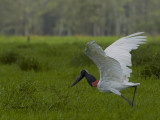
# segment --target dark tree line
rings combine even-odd
[[[140,31],[144,31],[151,34],[160,34],[160,0],[94,0],[34,0],[0,0],[0,34],[21,35],[28,35],[32,34],[43,35],[96,35],[94,36],[103,35],[112,35],[127,34],[136,32]]]

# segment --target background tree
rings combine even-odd
[[[160,1],[158,0],[140,0],[142,1],[134,0],[124,0],[120,1],[106,0],[92,1],[94,0],[35,0],[37,1],[29,0],[0,0],[0,34],[23,35],[29,36],[30,34],[49,35],[96,35],[94,36],[101,35],[114,35],[127,34],[139,31],[143,31],[147,32],[151,34],[159,34],[160,30],[160,25],[159,27],[160,19],[160,7],[159,9]]]

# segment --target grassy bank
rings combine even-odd
[[[112,120],[116,119],[123,120],[127,119],[134,120],[154,120],[160,118],[159,112],[160,108],[159,94],[160,92],[159,85],[160,87],[160,52],[160,37],[149,37],[147,44],[141,45],[139,49],[132,52],[133,70],[130,80],[133,82],[139,82],[142,84],[138,88],[135,100],[134,107],[130,108],[129,104],[117,95],[111,94],[101,93],[95,88],[91,88],[87,83],[85,79],[80,82],[77,86],[70,88],[69,87],[79,74],[82,69],[87,69],[88,71],[99,79],[99,73],[95,64],[84,54],[85,43],[93,39],[104,48],[119,38],[117,37],[90,37],[92,36],[84,37],[80,36],[70,37],[54,37],[32,36],[30,42],[27,42],[25,37],[7,36],[9,37],[0,36],[0,102],[0,119],[4,120],[8,119],[31,120],[31,119],[44,120],[54,119],[61,120],[82,120],[91,119],[96,120],[107,119]],[[132,99],[134,89],[127,89],[121,93],[129,99]]]

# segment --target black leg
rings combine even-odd
[[[132,108],[133,106],[133,104],[135,95],[137,88],[137,86],[132,86],[135,88],[133,97],[132,102],[123,96],[121,94],[121,97],[125,99],[131,106]]]
[[[132,108],[133,106],[130,100],[129,100],[123,96],[121,94],[121,97],[125,99],[131,106]]]
[[[137,88],[137,86],[132,86],[135,88],[134,93],[134,95],[132,101],[132,107],[133,105],[134,99]]]

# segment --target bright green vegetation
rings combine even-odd
[[[7,37],[1,36],[0,39],[0,119],[3,120],[52,120],[100,120],[104,119],[113,120],[155,120],[160,118],[160,75],[160,37],[148,37],[148,44],[141,45],[139,49],[132,52],[133,72],[130,81],[135,82],[139,82],[142,84],[138,87],[133,108],[131,108],[127,102],[117,95],[106,93],[101,93],[95,88],[90,87],[84,78],[79,84],[72,88],[69,87],[79,74],[82,69],[87,69],[88,71],[99,79],[99,73],[96,66],[84,53],[85,43],[93,39],[104,48],[115,41],[118,37],[84,37],[80,36],[70,37],[47,37],[32,36],[29,44],[24,37]],[[122,92],[127,98],[132,99],[134,89],[129,88]]]

